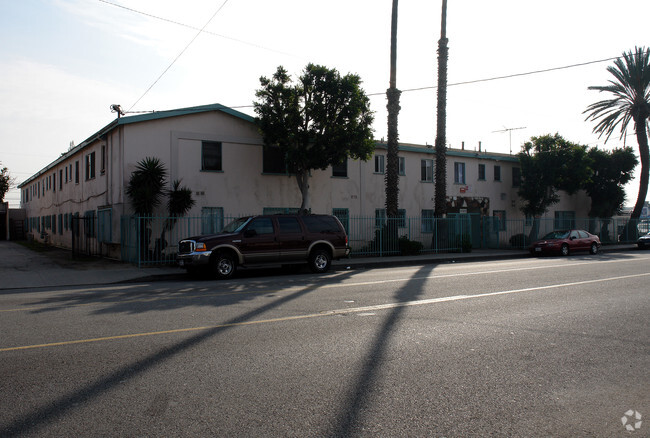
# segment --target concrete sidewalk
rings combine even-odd
[[[39,252],[11,241],[0,241],[0,290],[91,285],[141,281],[155,281],[179,279],[185,278],[185,271],[178,267],[168,266],[139,268],[130,264],[105,259],[93,258],[78,260],[73,259],[70,250],[48,247]],[[474,250],[469,253],[447,253],[410,256],[380,257],[368,257],[344,259],[332,262],[332,270],[362,269],[444,263],[453,263],[484,260],[493,260],[529,257],[529,252],[522,250]],[[636,244],[604,246],[602,251],[606,253],[637,250]]]

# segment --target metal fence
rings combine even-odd
[[[481,216],[477,214],[459,214],[444,218],[422,217],[404,217],[393,219],[382,217],[343,216],[339,217],[348,235],[352,256],[383,256],[445,252],[467,252],[473,249],[525,249],[533,241],[553,230],[571,228],[584,229],[599,236],[604,244],[635,242],[639,234],[649,232],[650,224],[646,221],[631,221],[627,219],[518,219],[506,220],[493,216]],[[219,232],[231,221],[241,216],[227,216],[216,214],[197,217],[141,217],[125,216],[121,218],[121,259],[140,265],[175,264],[179,241],[188,237]]]

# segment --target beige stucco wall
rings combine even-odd
[[[226,215],[254,214],[262,213],[264,208],[298,208],[302,201],[294,176],[263,174],[262,139],[255,126],[248,121],[222,112],[214,111],[110,126],[99,137],[76,148],[37,175],[22,189],[29,191],[29,201],[21,203],[30,218],[50,215],[71,214],[107,207],[112,209],[112,243],[120,244],[120,216],[132,214],[124,190],[137,163],[147,157],[159,157],[169,173],[168,188],[174,179],[182,179],[182,185],[191,188],[196,204],[188,216],[200,216],[202,207],[221,207]],[[519,209],[522,204],[512,183],[512,168],[518,166],[516,158],[508,155],[488,154],[462,150],[449,150],[447,158],[447,193],[450,198],[489,198],[488,216],[497,210],[506,212],[507,219],[524,218]],[[385,189],[384,174],[374,173],[374,156],[367,162],[348,160],[348,177],[332,177],[332,168],[312,171],[310,182],[312,211],[316,213],[332,213],[332,209],[347,209],[350,216],[375,217],[375,210],[385,207]],[[400,155],[405,161],[405,173],[399,180],[399,208],[406,210],[406,217],[420,217],[422,210],[434,209],[434,183],[420,181],[420,167],[422,159],[435,160],[434,150],[430,147],[414,145],[401,145]],[[201,171],[201,141],[222,141],[223,171]],[[563,193],[560,202],[550,208],[546,216],[553,219],[555,211],[574,211],[577,218],[586,217],[590,199],[581,193],[570,197]],[[71,233],[69,229],[61,233],[57,223],[56,234],[48,230],[50,242],[63,247],[71,247]],[[84,160],[93,151],[96,157],[96,176],[86,180]],[[466,184],[454,184],[454,162],[465,162]],[[43,191],[42,184],[56,173],[56,191],[50,188]],[[60,171],[71,166],[73,175],[68,176],[60,188]],[[478,180],[478,164],[485,164],[486,180]],[[103,173],[100,168],[102,146],[106,155],[106,167]],[[501,181],[494,181],[494,166],[501,166]],[[79,184],[74,182],[75,162],[79,162]],[[379,144],[375,154],[386,155],[385,145]],[[34,192],[40,182],[40,196]],[[35,229],[30,232],[40,239]],[[160,215],[165,215],[163,206]]]

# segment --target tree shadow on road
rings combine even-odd
[[[162,362],[170,359],[214,337],[222,334],[239,325],[252,322],[258,317],[263,314],[315,291],[321,286],[320,282],[306,285],[298,290],[233,318],[217,326],[206,329],[186,339],[164,348],[144,358],[125,365],[114,372],[91,383],[77,390],[59,397],[52,401],[45,401],[42,406],[19,416],[6,425],[0,425],[0,437],[12,437],[34,432],[63,417],[68,413],[89,403],[116,387],[121,386],[157,366]],[[344,271],[337,275],[330,277],[327,284],[341,283],[352,275],[352,271]]]
[[[404,304],[393,308],[382,324],[356,378],[356,383],[350,391],[344,404],[335,420],[336,424],[332,430],[325,432],[323,436],[347,437],[359,433],[363,418],[363,412],[367,410],[372,403],[371,397],[375,387],[379,384],[378,377],[381,368],[384,363],[386,354],[389,347],[392,335],[398,330],[400,322],[404,317],[408,302],[416,300],[423,296],[426,279],[434,269],[435,265],[425,265],[418,272],[413,274],[411,279],[395,293],[396,302]]]

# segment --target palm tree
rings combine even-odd
[[[172,184],[172,189],[166,192],[168,198],[167,205],[169,217],[165,219],[160,237],[155,243],[154,253],[159,260],[161,253],[167,246],[166,233],[172,231],[178,220],[178,218],[183,216],[189,212],[196,202],[192,197],[192,190],[186,187],[181,187],[181,180],[174,180]]]
[[[397,30],[398,0],[393,0],[392,7],[391,38],[389,89],[387,91],[388,128],[387,145],[387,170],[385,179],[386,187],[386,202],[387,216],[391,218],[397,217],[398,211],[398,193],[399,169],[398,146],[398,114],[400,109],[399,102],[401,91],[396,88],[396,65],[397,43]]]
[[[446,106],[447,82],[448,40],[446,36],[446,20],[447,0],[442,1],[441,35],[438,45],[438,77],[437,100],[437,130],[435,144],[436,157],[435,176],[435,217],[445,217],[447,208],[446,203]]]
[[[650,157],[648,144],[647,125],[650,114],[650,48],[643,48],[635,47],[634,52],[623,53],[622,57],[615,59],[614,66],[610,66],[606,69],[615,77],[605,86],[590,86],[589,89],[613,94],[613,98],[590,104],[585,112],[589,114],[586,120],[598,121],[592,132],[605,136],[605,143],[620,124],[621,139],[626,135],[630,120],[633,120],[638,144],[641,164],[641,171],[638,197],[631,218],[633,223],[640,217],[648,190]]]
[[[401,91],[396,88],[396,66],[397,44],[397,32],[398,0],[393,0],[392,7],[391,34],[390,69],[389,88],[387,91],[388,129],[387,138],[387,163],[385,179],[386,195],[386,213],[389,223],[387,239],[391,242],[397,242],[397,236],[398,232],[396,220],[398,216],[399,170],[398,143],[398,114],[400,110],[399,100]]]
[[[139,216],[148,216],[152,215],[154,210],[160,203],[164,190],[164,186],[167,173],[163,165],[159,159],[148,157],[139,162],[131,176],[128,184],[126,188],[126,193],[133,207],[135,214]]]
[[[164,189],[167,173],[163,165],[159,159],[148,157],[139,162],[131,176],[125,191],[134,209],[134,214],[137,218],[138,222],[138,239],[140,246],[140,255],[148,254],[149,247],[151,236],[150,224],[152,215],[156,207],[160,204]]]

